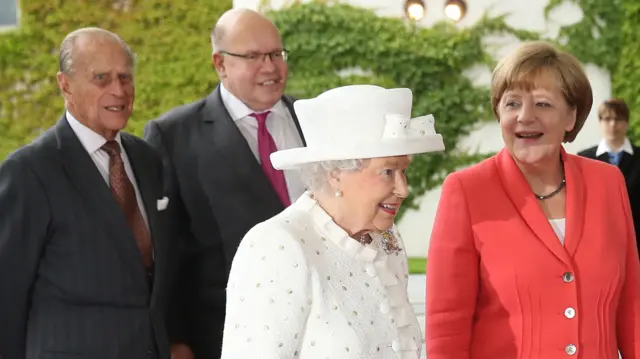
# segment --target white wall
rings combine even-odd
[[[487,12],[491,15],[507,14],[506,20],[509,25],[515,28],[540,32],[545,38],[557,38],[560,26],[572,24],[581,20],[582,12],[580,8],[568,2],[557,8],[550,15],[550,20],[545,20],[544,9],[549,0],[467,0],[468,9],[466,16],[457,24],[462,27],[470,26],[478,20]],[[427,253],[432,225],[440,194],[439,187],[427,193],[421,200],[420,209],[407,212],[399,224],[410,256],[424,257]],[[585,125],[577,139],[572,143],[566,145],[567,152],[573,153],[597,143],[600,139],[597,120],[597,106],[611,95],[611,84],[609,72],[592,64],[584,64],[594,92],[594,105]],[[500,150],[503,145],[497,122],[481,123],[477,129],[459,144],[459,148],[469,152],[490,152]],[[355,6],[365,7],[374,10],[379,16],[400,17],[404,16],[404,0],[342,0]],[[519,44],[514,37],[492,36],[485,39],[485,48],[498,60]],[[445,0],[426,0],[427,15],[418,23],[424,26],[430,26],[439,21],[446,19],[443,12]],[[466,75],[476,84],[488,86],[490,78],[490,69],[483,67],[474,67],[466,71]],[[239,7],[257,9],[261,0],[234,0],[234,7]],[[290,0],[271,0],[270,5],[274,9],[290,4]]]

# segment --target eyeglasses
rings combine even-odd
[[[289,50],[283,49],[267,53],[255,53],[239,54],[226,51],[221,51],[218,53],[222,54],[240,58],[242,58],[251,62],[257,62],[260,60],[265,61],[268,56],[272,62],[282,61],[283,62],[287,61]]]

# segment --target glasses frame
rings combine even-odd
[[[281,60],[286,62],[288,58],[289,52],[286,48],[266,53],[255,53],[243,54],[235,53],[223,50],[219,51],[220,54],[240,58],[251,61],[256,61],[260,59],[264,62],[268,56],[272,62],[277,60]],[[280,58],[276,58],[279,54]]]

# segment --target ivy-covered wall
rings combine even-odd
[[[612,81],[612,96],[624,99],[629,105],[631,112],[631,137],[636,140],[640,139],[640,0],[571,0],[582,9],[584,16],[579,23],[568,26],[562,28],[558,41],[574,54],[583,62],[593,63],[606,69],[610,72]],[[564,0],[551,0],[547,7],[547,13],[560,4]]]
[[[530,34],[508,28],[502,18],[484,19],[469,29],[459,29],[450,24],[442,23],[432,28],[417,28],[401,19],[380,18],[371,11],[342,4],[329,5],[316,2],[268,12],[281,31],[285,44],[290,51],[291,75],[287,93],[303,98],[314,96],[332,87],[355,83],[371,83],[389,87],[408,87],[413,90],[415,115],[434,113],[438,132],[444,135],[447,153],[418,157],[409,175],[414,198],[439,184],[445,175],[459,165],[475,161],[481,157],[457,153],[454,149],[459,139],[467,134],[476,121],[491,118],[487,88],[475,88],[463,74],[464,70],[478,63],[493,67],[493,62],[481,45],[482,36],[497,32],[510,32],[522,38],[531,38]],[[172,107],[202,97],[215,87],[217,79],[210,65],[209,29],[223,11],[231,7],[231,1],[191,0],[151,0],[135,2],[128,13],[112,9],[113,0],[95,0],[91,2],[22,0],[23,19],[20,30],[0,36],[0,85],[2,89],[0,100],[0,159],[17,147],[26,143],[56,121],[62,112],[63,104],[55,83],[57,48],[64,35],[75,28],[95,25],[117,32],[132,46],[138,57],[136,77],[137,94],[135,108],[129,130],[140,135],[145,122]],[[341,71],[355,68],[363,69],[365,74],[341,76]]]
[[[291,51],[289,93],[301,97],[314,96],[331,87],[354,83],[370,83],[388,87],[407,87],[412,89],[414,98],[414,115],[434,114],[437,130],[444,138],[447,152],[416,157],[408,174],[411,194],[403,206],[403,211],[417,205],[416,199],[426,191],[440,184],[444,176],[458,166],[478,161],[485,155],[470,155],[455,151],[456,143],[467,134],[478,121],[491,119],[488,89],[474,87],[463,71],[476,64],[485,64],[491,69],[495,63],[483,48],[481,39],[488,34],[509,32],[523,39],[534,38],[533,34],[509,28],[501,18],[484,18],[471,28],[461,29],[450,23],[441,23],[431,28],[416,28],[402,19],[379,17],[372,11],[338,3],[328,5],[317,3],[296,4],[288,8],[269,12],[280,30],[287,48]],[[345,69],[363,69],[365,73],[346,75]]]
[[[621,23],[621,29],[620,46],[617,52],[612,52],[607,55],[616,58],[618,62],[612,76],[613,90],[615,96],[623,98],[629,104],[631,112],[631,129],[632,137],[637,141],[640,137],[640,1],[634,0],[621,0],[623,17]]]
[[[138,62],[136,72],[136,98],[129,130],[140,134],[146,121],[177,105],[189,102],[206,95],[217,83],[215,72],[211,69],[210,56],[211,50],[209,36],[210,29],[221,13],[232,7],[232,0],[160,0],[128,1],[134,4],[127,13],[113,8],[113,4],[126,1],[102,0],[79,1],[45,0],[21,0],[21,26],[15,31],[0,34],[0,162],[9,152],[33,139],[42,130],[54,124],[62,113],[64,104],[56,85],[57,56],[60,43],[67,33],[81,27],[98,26],[118,33],[129,43],[137,55]]]

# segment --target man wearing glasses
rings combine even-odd
[[[231,263],[241,239],[252,226],[277,214],[304,192],[304,186],[295,172],[289,173],[272,169],[269,154],[277,150],[305,146],[292,104],[294,99],[283,94],[287,77],[287,51],[274,24],[261,14],[247,9],[232,9],[220,17],[211,34],[213,49],[212,60],[221,82],[209,96],[196,102],[176,108],[148,123],[145,129],[145,139],[164,153],[166,194],[176,200],[171,218],[176,221],[184,251],[174,309],[169,314],[174,358],[212,359],[220,357],[225,310],[225,290]]]

